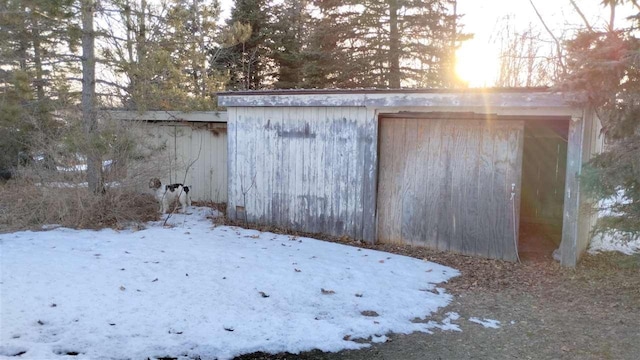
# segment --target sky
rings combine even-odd
[[[508,24],[512,27],[521,30],[528,28],[530,24],[535,28],[541,31],[544,39],[551,40],[531,5],[529,0],[458,0],[458,13],[464,14],[461,22],[464,26],[464,32],[475,34],[474,38],[464,44],[458,52],[458,74],[469,82],[471,86],[491,86],[498,72],[498,60],[499,56],[498,33]],[[563,32],[573,30],[584,24],[573,8],[569,0],[532,0],[548,26],[557,38],[562,37]],[[575,0],[585,16],[592,25],[603,27],[610,13],[600,5],[601,0]],[[629,9],[618,13],[617,20],[621,23],[625,15],[630,13]]]

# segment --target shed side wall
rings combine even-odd
[[[592,110],[585,110],[582,119],[575,119],[570,122],[567,158],[567,171],[563,227],[563,236],[561,246],[561,265],[572,267],[576,266],[580,258],[587,248],[590,240],[590,231],[593,224],[595,215],[588,212],[590,199],[586,197],[580,187],[580,178],[583,164],[587,162],[596,154],[602,151],[603,142],[600,136],[601,125]]]
[[[183,183],[190,186],[190,193],[192,201],[210,201],[223,203],[227,201],[227,133],[226,124],[217,124],[213,127],[209,124],[157,122],[155,123],[145,123],[142,127],[143,135],[150,145],[162,149],[153,160],[156,172],[153,176],[158,177],[164,183]]]
[[[587,162],[596,155],[603,151],[604,140],[601,134],[602,126],[593,109],[589,109],[585,111],[585,142],[583,145],[583,162]],[[597,219],[597,214],[595,211],[589,212],[590,206],[593,200],[585,196],[581,196],[581,202],[580,209],[581,209],[578,234],[577,249],[577,262],[588,248],[591,238],[591,231]]]
[[[365,209],[365,184],[373,178],[372,154],[375,154],[374,127],[368,118],[366,109],[362,107],[236,107],[229,110],[229,191],[228,216],[232,219],[282,227],[302,231],[363,239],[364,229],[372,221],[366,221],[365,212],[372,213],[373,209]]]

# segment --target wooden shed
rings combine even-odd
[[[575,94],[552,93],[545,89],[485,89],[453,91],[421,90],[300,90],[227,92],[219,94],[219,104],[228,110],[228,217],[308,232],[344,236],[368,242],[402,243],[492,258],[511,260],[536,248],[550,252],[559,246],[562,265],[574,266],[588,246],[592,215],[579,211],[587,200],[580,193],[578,177],[582,164],[601,149],[600,124],[592,111],[573,105],[577,99]]]
[[[112,119],[123,121],[135,121],[138,125],[139,136],[148,144],[156,146],[163,150],[155,158],[147,161],[153,161],[157,171],[155,175],[164,183],[184,183],[190,186],[192,200],[220,203],[227,202],[227,145],[226,112],[212,111],[181,112],[175,111],[149,111],[145,112],[129,111],[107,111],[108,116]],[[148,183],[141,184],[141,189],[148,190]]]

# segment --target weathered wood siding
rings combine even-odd
[[[596,215],[588,212],[591,200],[586,197],[580,187],[580,178],[583,164],[587,162],[596,154],[602,151],[604,143],[601,133],[601,125],[599,120],[595,115],[594,111],[586,109],[582,117],[573,119],[570,123],[568,141],[566,183],[564,205],[562,242],[560,247],[561,251],[561,265],[574,267],[587,248],[591,239],[590,232],[594,223]]]
[[[157,172],[156,176],[160,178],[163,183],[184,183],[191,187],[191,198],[195,201],[210,201],[223,203],[227,201],[227,136],[226,123],[197,123],[149,122],[142,125],[142,131],[150,143],[164,149],[156,156]]]
[[[510,259],[515,256],[514,236],[496,239],[496,234],[512,234],[515,214],[515,228],[519,227],[520,189],[523,137],[522,122],[518,128],[484,128],[466,132],[462,129],[438,130],[445,134],[422,145],[429,149],[436,144],[448,143],[446,153],[438,158],[417,146],[427,129],[405,132],[405,139],[395,143],[401,154],[421,154],[427,162],[411,168],[414,158],[380,159],[380,167],[386,166],[399,174],[421,178],[435,187],[424,189],[422,203],[410,197],[419,193],[419,182],[396,181],[393,185],[385,185],[383,177],[391,176],[383,172],[378,176],[378,157],[384,155],[384,150],[378,151],[378,142],[396,136],[395,130],[382,129],[378,125],[379,115],[400,117],[399,113],[460,114],[439,122],[440,128],[449,128],[448,122],[477,120],[486,115],[525,122],[541,118],[561,120],[572,119],[568,133],[567,165],[562,248],[563,265],[575,265],[583,247],[585,218],[577,211],[581,203],[577,178],[585,155],[583,137],[594,135],[583,132],[594,123],[582,124],[589,115],[574,104],[582,98],[580,94],[527,89],[471,89],[466,91],[364,90],[313,90],[228,92],[219,95],[219,105],[228,108],[229,128],[229,199],[228,214],[233,219],[280,226],[297,230],[347,236],[375,242],[380,234],[400,232],[401,238],[413,243],[440,246],[444,249]],[[395,200],[387,200],[387,208],[379,204],[378,196],[390,196],[395,191]],[[511,183],[516,183],[516,198],[510,203]],[[426,218],[421,227],[412,227],[422,215]],[[459,219],[473,219],[461,224]],[[415,151],[403,151],[413,146]],[[387,216],[382,212],[394,210]]]
[[[302,231],[363,239],[363,231],[367,226],[372,227],[373,209],[363,191],[366,183],[372,183],[376,143],[375,138],[375,124],[368,120],[365,107],[229,107],[229,189],[228,216],[233,219],[277,226]]]
[[[523,132],[523,121],[446,120],[411,118],[381,118],[380,125],[378,208],[378,239],[382,242],[398,242],[424,246],[436,249],[500,259],[516,260],[516,242],[514,230],[518,226],[519,196]],[[515,184],[516,198],[511,199],[512,184]]]

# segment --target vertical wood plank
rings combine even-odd
[[[228,196],[227,216],[232,220],[237,220],[236,208],[237,204],[236,181],[235,176],[237,173],[237,129],[236,125],[239,120],[239,113],[238,108],[231,107],[228,111],[227,134],[227,148],[228,154],[227,158],[228,168]]]
[[[574,267],[577,262],[578,217],[579,213],[580,195],[578,177],[582,163],[583,119],[572,119],[569,127],[567,157],[567,169],[566,173],[563,224],[561,247],[561,265],[570,267]]]
[[[421,194],[417,194],[416,190],[417,184],[421,180],[416,177],[417,172],[416,169],[422,166],[422,159],[419,158],[417,138],[418,125],[417,125],[418,119],[415,118],[405,119],[405,130],[403,142],[402,157],[403,163],[399,164],[402,168],[402,175],[400,179],[401,198],[400,207],[400,238],[405,242],[413,245],[419,242],[422,236],[417,230],[415,224],[422,223],[417,213],[419,208],[421,208]]]
[[[492,220],[487,218],[487,215],[493,213],[496,206],[492,191],[494,184],[495,171],[494,170],[494,144],[492,133],[492,128],[488,122],[484,122],[481,134],[479,157],[479,161],[478,178],[476,192],[478,200],[478,210],[482,217],[483,221],[478,223],[479,242],[477,246],[479,255],[490,257],[494,256],[497,243],[497,235],[494,230],[495,226],[491,224]]]
[[[439,159],[441,152],[442,141],[441,134],[443,122],[438,120],[426,120],[422,122],[425,128],[424,136],[428,137],[428,144],[425,161],[426,165],[426,174],[424,186],[424,215],[427,226],[425,235],[426,241],[426,245],[434,249],[438,249],[439,227],[439,220],[437,210],[439,206],[439,194],[441,177],[443,176],[442,171],[439,165]]]
[[[379,242],[388,243],[391,239],[389,229],[389,219],[388,210],[391,191],[390,192],[391,182],[390,177],[391,171],[390,167],[392,162],[390,161],[389,144],[392,139],[392,128],[390,125],[390,119],[382,117],[379,121],[379,150],[380,148],[379,165],[378,189],[377,222],[377,238]]]
[[[466,135],[463,153],[463,163],[461,176],[467,179],[463,184],[461,193],[463,202],[460,207],[460,212],[459,216],[461,221],[460,228],[460,236],[462,253],[473,253],[477,254],[481,252],[479,235],[481,224],[479,221],[479,215],[480,200],[478,191],[480,159],[481,142],[483,126],[481,121],[469,121],[469,131]]]
[[[377,207],[378,167],[379,158],[378,153],[380,124],[376,110],[364,109],[365,124],[364,131],[366,135],[366,144],[364,150],[364,169],[365,175],[364,179],[363,202],[363,240],[369,243],[374,243],[377,238]]]

